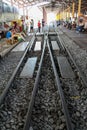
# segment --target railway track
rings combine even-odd
[[[86,62],[85,57],[86,57],[85,52],[81,52],[84,50],[82,49],[81,51],[81,48],[77,47],[79,46],[76,46],[73,48],[74,45],[73,44],[75,44],[70,37],[68,37],[64,32],[65,38],[63,39],[64,38],[60,35],[64,33],[62,31],[60,28],[59,31],[56,29],[56,32],[60,41],[66,50],[68,54],[71,58],[79,73],[80,78],[83,80],[85,86],[87,87],[86,81],[87,83],[86,76],[87,78],[86,72],[85,74],[86,70],[86,66],[85,68],[86,64]],[[82,55],[80,54],[81,53],[83,53],[84,57],[81,57],[81,59],[79,59],[78,55]],[[66,44],[69,43],[67,44],[72,43],[72,48],[71,50],[70,47]],[[74,52],[76,53],[74,57],[74,53],[73,52],[74,50],[80,52],[80,53],[79,53]],[[80,62],[80,60],[84,60],[85,62],[84,61],[82,65]],[[84,71],[85,70],[85,73]]]
[[[46,71],[46,72],[43,71],[41,72],[43,73],[47,73],[42,76],[40,75],[41,78],[38,86],[39,86],[37,91],[36,94],[36,98],[34,93],[33,97],[32,95],[33,100],[31,101],[32,103],[30,104],[28,113],[25,128],[24,126],[24,130],[28,130],[29,128],[34,129],[56,129],[56,126],[57,126],[57,129],[67,129],[72,130],[70,129],[80,130],[78,129],[84,130],[87,128],[87,124],[86,121],[87,117],[85,115],[85,111],[87,107],[86,103],[86,99],[83,95],[81,98],[81,89],[84,85],[84,81],[78,74],[78,70],[74,64],[70,56],[67,53],[65,48],[64,50],[63,43],[61,46],[59,43],[60,48],[60,52],[59,53],[54,51],[53,54],[53,55],[57,70],[57,72],[56,74],[56,70],[54,68],[54,73],[57,78],[55,78],[57,82],[59,93],[60,96],[62,100],[61,103],[63,108],[63,113],[65,116],[66,126],[63,121],[61,124],[63,127],[61,128],[59,124],[58,126],[56,125],[54,125],[58,119],[54,116],[56,119],[56,121],[55,122],[50,114],[49,115],[50,107],[49,109],[50,99],[48,103],[47,102],[45,102],[48,98],[46,100],[46,90],[47,92],[49,84],[44,85],[45,84],[44,82],[43,84],[44,78],[46,83],[46,79],[50,79],[49,78],[45,78],[47,74],[48,74],[49,75],[46,70],[48,69],[46,68],[51,68],[49,64],[48,63],[45,69],[44,68],[42,69]],[[59,69],[60,63],[58,65],[58,60],[57,62],[58,57],[62,57],[66,57],[72,69],[73,74],[67,75],[69,74],[66,70],[66,75],[63,75],[62,73],[61,66]],[[54,39],[57,39],[57,35],[56,37],[55,35],[53,39],[52,36],[49,36],[49,40],[50,39],[54,41]],[[50,118],[48,120],[48,117],[50,117],[52,122],[50,122]],[[55,66],[53,62],[52,61],[53,66]],[[46,119],[46,114],[48,114],[47,117]],[[58,81],[58,76],[59,74],[59,79]],[[45,66],[46,62],[45,63],[43,66]],[[53,75],[51,72],[50,76],[51,75]],[[34,105],[34,108],[31,107]],[[48,60],[46,59],[46,61],[50,61]],[[71,74],[71,70],[67,70],[70,71]],[[46,87],[45,89],[44,87],[45,85]],[[61,90],[61,88],[62,87],[63,90]],[[47,95],[51,95],[53,94],[49,94]],[[63,100],[64,98],[65,100],[64,102]],[[69,115],[67,114],[69,111]],[[57,43],[59,40],[58,38]],[[65,67],[67,68],[66,64]],[[54,103],[56,102],[54,101],[53,101]],[[68,103],[67,104],[67,105],[64,104]],[[58,114],[57,117],[59,117]],[[64,72],[64,67],[63,70]],[[54,77],[52,80],[53,81]],[[51,87],[52,88],[53,84]],[[58,86],[62,86],[60,87]],[[83,99],[84,97],[84,101]],[[35,102],[34,100],[35,98]],[[53,115],[55,115],[54,113]],[[51,46],[51,43],[50,44]],[[52,51],[52,48],[51,49]],[[52,69],[51,71],[52,72]],[[50,82],[49,83],[50,85]],[[42,87],[43,86],[43,89]],[[47,90],[46,89],[47,87]],[[46,103],[46,106],[45,104]],[[52,103],[51,104],[52,106]],[[56,104],[57,106],[57,103]],[[85,110],[82,110],[83,109]],[[54,124],[51,124],[52,123]],[[58,75],[57,74],[58,73]]]
[[[30,102],[27,116],[24,128],[24,130],[33,129],[40,129],[42,130],[47,129],[54,130],[52,129],[57,129],[61,130],[62,129],[67,130],[73,130],[69,115],[68,111],[64,98],[63,92],[60,86],[60,82],[58,76],[55,65],[51,51],[48,41],[47,39],[47,43],[48,49],[47,47],[46,49],[44,44],[44,49],[42,55],[40,65],[39,67],[37,76],[35,81],[34,88],[32,93],[31,100]],[[56,84],[55,82],[56,79]]]
[[[13,49],[9,54],[4,57],[0,59],[0,96],[6,87],[6,85],[7,85],[10,78],[15,69],[20,61],[21,58],[25,52],[28,47],[29,47],[30,43],[31,42],[23,42],[21,43],[17,46],[15,46],[17,47]],[[24,46],[20,48],[26,47],[22,50],[17,51],[16,49],[18,46],[22,46],[20,45]]]
[[[10,130],[8,129],[17,130],[70,130],[86,130],[87,126],[86,122],[87,118],[85,113],[87,109],[86,101],[86,97],[80,94],[84,85],[84,81],[82,79],[78,74],[78,70],[74,64],[71,58],[66,51],[65,46],[58,41],[60,41],[59,36],[55,33],[47,33],[43,35],[45,36],[36,36],[35,44],[33,44],[27,54],[25,54],[23,58],[22,57],[23,62],[21,62],[19,66],[16,70],[12,80],[8,83],[9,85],[8,93],[5,94],[3,100],[1,100],[0,115],[0,126],[1,130]],[[32,57],[37,59],[36,62],[33,75],[30,78],[25,76],[21,77],[23,70],[23,69],[27,62],[29,58],[33,58]],[[41,43],[41,50],[35,50],[36,45],[39,45],[40,41]],[[69,70],[67,70],[67,64],[69,65],[68,68]],[[70,66],[71,69],[69,69]]]
[[[60,52],[57,58],[55,58],[55,54],[54,53],[55,62],[56,62],[60,61],[59,65],[57,65],[58,70],[60,77],[61,82],[63,90],[63,91],[65,94],[65,99],[70,112],[69,111],[71,119],[73,126],[74,129],[77,130],[79,129],[84,130],[87,128],[87,122],[86,124],[87,117],[86,114],[85,116],[87,107],[86,102],[86,93],[87,95],[86,90],[87,86],[85,77],[84,76],[76,63],[76,62],[73,57],[68,48],[65,44],[65,42],[62,42],[61,38],[59,36],[57,32],[58,43],[61,43],[61,47]],[[60,60],[61,58],[65,58],[66,57],[74,73],[74,77],[72,79],[72,76],[71,76],[67,78],[67,76],[63,75],[62,72],[60,65],[61,61]],[[65,71],[64,67],[65,69],[66,67],[67,72],[66,70],[65,73],[66,71],[67,75],[69,70],[71,74],[71,72],[68,67],[68,70],[67,69],[67,67],[67,66],[64,64],[64,66],[63,71],[64,69]],[[62,64],[64,63],[65,63],[65,60],[63,60]],[[59,61],[58,59],[59,56]],[[60,31],[59,33],[61,33]],[[54,39],[56,39],[55,37]]]
[[[6,130],[8,129],[21,130],[23,127],[24,122],[26,113],[27,111],[28,104],[30,99],[34,83],[35,78],[29,77],[31,78],[25,77],[21,77],[21,74],[22,70],[26,63],[28,59],[32,59],[30,58],[35,57],[38,55],[38,60],[36,61],[40,62],[38,61],[39,59],[40,54],[41,56],[41,51],[37,52],[36,53],[36,50],[34,54],[35,42],[38,41],[38,37],[37,39],[36,36],[34,36],[31,42],[31,46],[27,47],[25,52],[13,74],[7,85],[6,89],[5,90],[2,94],[0,98],[0,118],[1,116],[0,121],[0,129],[2,130],[6,129]],[[37,74],[37,68],[39,67],[36,67],[35,71],[34,76],[36,72]],[[44,38],[39,38],[43,41],[42,39]],[[38,63],[35,65],[38,66]]]
[[[40,77],[38,85],[38,89],[36,93],[36,96],[31,98],[35,98],[34,105],[32,112],[31,123],[28,119],[28,126],[29,124],[30,123],[30,127],[33,129],[42,129],[40,130],[49,129],[62,129],[66,130],[66,126],[64,114],[62,110],[61,100],[55,84],[55,77],[53,71],[53,69],[51,63],[49,52],[47,48],[46,48],[44,57],[43,62],[41,69]],[[24,130],[27,130],[28,128],[29,127],[25,126]],[[29,117],[30,119],[31,109],[30,111]],[[47,62],[48,60],[48,64]]]

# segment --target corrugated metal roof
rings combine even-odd
[[[63,8],[65,9],[70,6],[72,10],[72,3],[75,2],[75,10],[78,11],[78,4],[79,0],[6,0],[12,2],[14,4],[15,4],[19,6],[19,8],[24,7],[26,7],[36,5],[43,7],[43,5],[46,9],[50,10],[51,8],[57,10],[58,8],[61,12],[62,7]],[[87,12],[87,0],[82,0],[81,9],[81,11],[82,13]]]

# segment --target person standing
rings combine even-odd
[[[38,30],[40,33],[41,26],[40,19],[38,22]]]
[[[34,23],[33,19],[31,19],[30,26],[30,32],[33,32],[34,27]]]
[[[45,22],[43,18],[42,20],[42,32],[44,30],[44,26]]]

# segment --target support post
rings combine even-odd
[[[68,18],[70,18],[70,6],[68,9]]]
[[[25,7],[23,5],[23,19],[25,22]]]
[[[80,16],[81,12],[81,0],[79,0],[78,7],[78,16]]]
[[[11,6],[13,6],[13,0],[11,0]]]
[[[75,9],[75,3],[73,1],[72,8],[72,16],[74,19]]]
[[[43,18],[45,22],[46,24],[47,22],[47,14],[45,8],[43,6]]]

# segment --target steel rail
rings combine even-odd
[[[44,38],[44,44],[42,53],[40,62],[37,74],[34,86],[32,93],[31,98],[29,105],[27,114],[25,124],[23,130],[29,130],[31,121],[32,111],[34,103],[35,97],[38,87],[39,80],[40,76],[41,68],[42,64],[45,51],[46,45],[46,38]]]
[[[31,46],[32,46],[35,39],[35,35],[34,35],[31,40],[30,43],[31,44],[28,44],[27,48],[26,48],[24,53],[18,64],[11,77],[9,81],[8,82],[7,86],[6,87],[0,96],[0,106],[2,104],[4,99],[5,99],[5,95],[6,96],[9,89],[15,77],[15,74],[16,76],[18,69],[19,71],[20,66],[22,63],[27,53],[31,48]]]
[[[72,126],[72,125],[69,113],[67,107],[64,97],[63,90],[62,90],[59,78],[55,64],[53,59],[53,55],[52,55],[49,43],[49,39],[47,42],[47,43],[50,55],[53,68],[56,81],[57,87],[57,88],[59,91],[60,96],[62,103],[63,108],[65,117],[66,119],[67,130],[74,130]]]
[[[76,63],[73,57],[68,49],[64,44],[64,39],[62,43],[65,49],[70,57],[70,58],[77,69],[77,70],[79,73],[79,75],[83,82],[86,87],[87,87],[87,81],[83,73]],[[65,33],[64,34],[68,37]],[[58,32],[57,34],[59,35]]]
[[[63,51],[65,51],[64,45],[63,44],[60,38],[56,29],[55,30],[55,31],[57,35],[58,40],[61,45]]]

